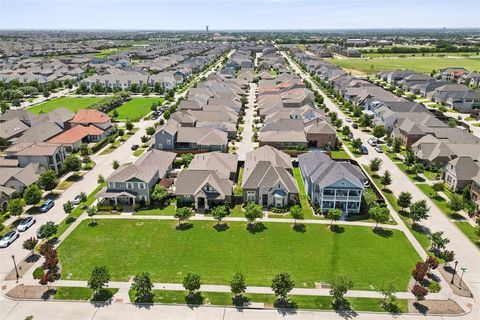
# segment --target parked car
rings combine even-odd
[[[353,123],[352,126],[353,127],[351,128],[358,129],[358,125],[355,123]]]
[[[383,149],[379,146],[376,146],[375,149],[375,151],[379,153],[383,153]]]
[[[366,146],[362,145],[360,147],[361,154],[366,155],[368,154],[368,148],[367,150]]]
[[[347,117],[346,119],[345,117],[345,121],[349,123],[350,121],[351,123],[351,119]]]
[[[132,144],[131,150],[134,151],[138,149],[139,147],[139,145],[138,144],[134,144],[133,146]]]
[[[21,232],[25,231],[33,225],[36,221],[34,217],[33,216],[29,216],[25,218],[18,224],[17,229],[17,231]]]
[[[368,139],[367,141],[372,147],[376,147],[377,145],[376,140],[373,138]]]
[[[54,205],[54,201],[51,199],[47,199],[40,208],[39,211],[43,213],[45,213],[51,209]]]
[[[2,248],[6,248],[20,236],[18,232],[16,231],[10,231],[3,237],[0,240],[0,247]]]
[[[81,195],[77,195],[77,197],[76,195],[72,202],[75,206],[76,205],[80,204],[81,200],[82,202],[82,197]]]

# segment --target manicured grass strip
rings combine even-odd
[[[140,148],[136,150],[133,153],[133,154],[135,157],[139,157],[146,149],[147,148]]]
[[[417,184],[417,187],[428,197],[436,204],[443,213],[450,217],[453,213],[449,207],[448,206],[448,202],[442,197],[435,192],[430,185],[426,184]]]
[[[109,268],[112,281],[125,281],[139,272],[149,272],[155,282],[181,283],[187,272],[198,273],[204,282],[210,284],[227,284],[234,272],[244,272],[250,285],[269,286],[274,275],[280,272],[289,272],[299,287],[314,287],[314,282],[330,282],[338,273],[351,277],[355,289],[374,290],[383,282],[391,279],[399,291],[406,290],[411,277],[410,270],[419,257],[403,233],[396,230],[390,230],[381,235],[373,232],[372,228],[356,226],[342,226],[333,231],[324,225],[307,225],[304,232],[295,232],[290,224],[278,223],[266,223],[255,232],[246,230],[246,222],[228,222],[228,230],[218,232],[214,227],[215,221],[191,221],[191,228],[176,230],[177,221],[150,220],[98,220],[98,225],[94,227],[89,226],[89,221],[82,222],[58,248],[63,277],[69,276],[71,280],[88,280],[93,266],[104,265]]]
[[[230,209],[230,213],[229,217],[245,217],[245,214],[242,208],[242,206],[240,203],[239,205],[235,205],[234,207]]]
[[[60,237],[76,219],[78,219],[84,211],[83,206],[84,205],[77,205],[71,213],[58,225],[57,232],[54,237]],[[90,206],[95,200],[95,196],[98,192],[103,186],[104,185],[99,185],[93,192],[88,195],[87,200],[85,203],[85,206]]]
[[[138,211],[133,213],[133,215],[155,215],[172,216],[175,214],[176,208],[175,203],[172,203],[168,205],[160,208],[151,209]]]
[[[402,220],[425,251],[429,251],[431,241],[428,236],[428,235],[415,228],[414,227],[411,220],[408,217],[406,213],[401,210],[403,209],[397,205],[397,199],[393,193],[389,190],[382,190],[381,187],[380,179],[377,175],[373,175],[373,174],[367,165],[363,165],[364,170],[371,176],[374,183],[381,191],[383,195],[396,212],[397,212]]]
[[[334,159],[348,159],[352,158],[347,154],[347,152],[342,149],[343,150],[333,151],[331,153],[331,157]]]
[[[300,169],[301,168],[295,167],[293,171],[298,187],[299,191],[300,205],[302,209],[305,219],[319,218],[313,214],[313,211],[309,203],[309,198],[305,191],[304,185]]]
[[[36,114],[42,113],[46,113],[53,110],[58,108],[63,107],[73,112],[77,112],[79,109],[83,109],[87,108],[93,104],[103,99],[98,97],[84,97],[80,98],[74,97],[63,97],[55,99],[37,105],[30,108],[27,110]]]
[[[477,232],[477,230],[466,221],[462,221],[464,222],[455,222],[455,224],[476,246],[480,247],[480,236]]]
[[[332,300],[331,296],[310,296],[290,295],[289,300],[295,303],[299,309],[333,310],[331,304]],[[235,305],[233,299],[233,294],[220,292],[202,292],[193,299],[193,304],[204,304],[230,306]],[[167,304],[183,304],[187,303],[188,292],[180,291],[154,290],[154,295],[153,302]],[[365,311],[384,312],[384,310],[380,305],[380,299],[372,298],[347,298],[355,311]],[[244,301],[255,303],[264,303],[265,307],[273,307],[275,302],[275,296],[272,294],[253,294],[249,293],[243,295]],[[398,300],[397,302],[400,312],[408,312],[408,300]],[[130,289],[129,294],[132,303],[134,300],[134,292]]]
[[[145,116],[151,111],[151,105],[155,102],[163,103],[163,98],[145,97],[140,97],[138,98],[133,98],[122,105],[115,110],[119,113],[117,119],[122,120],[138,121]],[[110,111],[108,115],[113,115],[114,111]]]
[[[83,301],[90,300],[93,294],[93,290],[87,287],[57,287],[55,295],[52,297],[56,300],[78,300]],[[106,288],[110,292],[110,296],[112,296],[120,290],[116,288]]]

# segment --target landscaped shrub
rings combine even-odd
[[[440,292],[441,288],[440,284],[438,282],[434,281],[430,281],[429,285],[428,283],[428,288],[429,292],[436,293]]]
[[[289,207],[270,207],[269,210],[273,213],[277,213],[281,214],[286,213],[289,211]]]

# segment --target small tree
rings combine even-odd
[[[303,220],[304,218],[304,214],[302,209],[299,205],[295,205],[290,208],[290,213],[292,217],[294,220],[294,228],[297,227],[297,220]]]
[[[168,193],[165,187],[159,184],[157,184],[152,192],[151,196],[151,200],[159,207],[163,204],[168,195]]]
[[[150,274],[146,272],[143,272],[138,274],[133,278],[133,282],[131,288],[134,292],[135,302],[142,303],[152,302],[153,298],[153,294],[152,290],[153,288],[153,284],[150,278]]]
[[[59,262],[58,257],[57,251],[55,249],[51,248],[50,249],[44,252],[44,259],[43,267],[54,273],[56,272],[58,263]]]
[[[379,291],[378,291],[383,297],[383,299],[381,303],[383,308],[386,310],[390,310],[394,309],[395,303],[397,301],[396,292],[395,286],[393,282],[388,282],[381,285]]]
[[[188,273],[183,280],[183,286],[189,293],[189,298],[192,298],[197,290],[199,290],[201,286],[201,281],[200,276],[196,274]]]
[[[103,184],[105,181],[105,179],[103,175],[101,174],[99,174],[97,178],[97,183],[99,184]]]
[[[63,167],[66,172],[75,172],[81,170],[82,166],[82,162],[80,158],[76,155],[72,154],[65,159],[63,163]]]
[[[360,138],[356,138],[358,139],[353,139],[351,143],[353,149],[358,150],[360,150],[361,145],[362,147],[362,142]]]
[[[414,270],[412,270],[412,276],[417,282],[421,282],[426,276],[428,272],[429,268],[429,266],[427,263],[420,261],[418,262],[417,262]]]
[[[241,273],[237,272],[232,278],[231,282],[230,283],[231,291],[235,296],[235,300],[238,300],[239,296],[240,298],[243,293],[245,293],[246,287],[245,280],[245,276]]]
[[[30,237],[25,240],[22,245],[23,249],[30,251],[30,255],[33,256],[34,254],[34,250],[38,242],[38,240],[34,237]]]
[[[55,276],[52,272],[48,271],[46,271],[40,279],[39,282],[39,284],[47,286],[48,290],[50,289],[49,284],[55,281]]]
[[[218,206],[216,206],[211,212],[212,216],[216,221],[217,219],[217,225],[219,225],[222,221],[229,213],[229,212],[226,206],[222,205]]]
[[[193,211],[188,207],[179,207],[181,208],[177,208],[174,216],[178,219],[178,226],[180,226],[186,221],[188,221],[193,214]]]
[[[11,215],[17,216],[23,213],[23,208],[24,204],[22,199],[20,198],[14,198],[8,201],[8,203],[7,208]]]
[[[155,134],[155,127],[151,126],[152,127],[147,127],[146,130],[147,135],[150,135],[151,136]]]
[[[450,262],[454,261],[455,259],[455,252],[453,251],[445,250],[442,254],[442,258],[443,258],[445,262],[445,266]]]
[[[382,160],[378,158],[375,158],[370,161],[369,166],[370,169],[374,174],[380,170],[382,162]]]
[[[458,194],[453,194],[448,204],[448,208],[451,209],[454,214],[456,214],[460,211],[464,209],[465,206],[465,202],[462,196]]]
[[[420,222],[422,220],[427,219],[429,215],[428,214],[429,209],[427,205],[426,200],[421,200],[416,202],[415,202],[410,205],[410,213],[409,215],[415,224],[416,223]]]
[[[415,296],[418,301],[423,300],[424,300],[428,293],[428,290],[422,286],[417,284],[415,284],[411,291],[411,293]]]
[[[380,183],[382,184],[383,188],[384,189],[392,183],[391,175],[389,171],[387,170],[386,169],[384,173],[380,178]]]
[[[402,191],[399,195],[397,201],[398,206],[402,208],[404,210],[410,206],[411,205],[412,197],[411,193],[406,191]]]
[[[57,185],[58,183],[58,179],[57,175],[54,170],[50,169],[44,172],[40,175],[38,183],[41,188],[46,191],[50,191],[54,189]]]
[[[49,238],[57,233],[57,225],[52,221],[47,221],[46,223],[41,226],[40,227],[37,232],[38,237],[43,238]]]
[[[24,192],[23,197],[24,200],[27,205],[35,205],[39,203],[41,201],[42,197],[42,192],[38,186],[36,185],[38,184],[32,184],[26,188]]]
[[[288,293],[294,288],[294,283],[291,279],[290,274],[286,273],[279,273],[273,278],[271,288],[273,291],[277,299],[277,301],[280,300],[280,302],[286,302]]]
[[[120,165],[118,160],[114,160],[112,163],[112,167],[114,170],[118,169]]]
[[[185,167],[188,167],[192,160],[193,160],[194,156],[193,154],[189,153],[185,154],[182,154],[181,156],[182,162]]]
[[[93,268],[90,279],[88,281],[88,285],[94,292],[94,297],[98,296],[98,295],[104,287],[108,286],[108,282],[110,281],[110,276],[108,268],[104,266],[97,266]]]
[[[328,215],[331,220],[330,228],[331,227],[332,227],[334,221],[336,221],[340,220],[340,219],[343,214],[343,213],[340,209],[336,208],[333,208],[328,210]]]
[[[389,220],[389,211],[387,207],[375,206],[369,210],[370,217],[376,222],[376,224],[375,228],[377,228],[379,223],[387,223]]]
[[[253,202],[249,202],[246,207],[245,210],[245,216],[248,221],[248,226],[250,226],[254,224],[256,220],[262,218],[263,214],[263,212],[261,206],[256,204]]]
[[[393,140],[393,144],[392,146],[393,152],[398,153],[401,151],[402,141],[400,138],[396,137]]]
[[[134,126],[132,122],[131,121],[127,121],[125,125],[126,129],[129,131],[133,130]]]
[[[65,212],[65,213],[69,213],[73,210],[74,206],[72,201],[69,200],[63,204],[63,208]]]
[[[415,157],[414,152],[410,149],[409,148],[406,152],[404,159],[404,162],[407,166],[409,168],[415,164]]]
[[[97,208],[95,206],[91,206],[86,209],[86,212],[88,216],[89,216],[91,220],[90,225],[94,225],[95,223],[93,217],[94,219],[94,217],[97,213]]]
[[[431,246],[430,250],[438,254],[443,250],[450,241],[448,238],[444,238],[443,236],[444,232],[442,231],[438,231],[440,232],[434,232],[430,237],[431,242]]]
[[[331,284],[330,294],[332,297],[332,305],[336,311],[337,310],[350,309],[350,305],[348,301],[345,297],[345,295],[353,286],[353,282],[348,278],[346,276],[340,275],[333,280]]]
[[[425,261],[425,262],[429,267],[429,269],[433,269],[435,270],[439,265],[439,261],[436,257],[432,256],[428,256],[428,257]]]
[[[373,127],[372,132],[373,136],[377,137],[375,138],[380,138],[384,136],[387,132],[386,128],[384,126],[380,125],[377,125]]]

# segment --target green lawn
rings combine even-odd
[[[212,221],[195,221],[188,230],[176,230],[176,221],[152,220],[121,220],[107,221],[101,220],[96,227],[88,227],[89,221],[83,221],[58,248],[63,277],[73,280],[88,280],[93,266],[104,265],[109,268],[112,281],[126,281],[138,272],[148,271],[155,282],[165,282],[180,283],[188,272],[198,273],[204,282],[210,284],[227,284],[234,272],[243,272],[248,280],[248,285],[258,285],[269,286],[274,275],[280,272],[290,272],[297,287],[314,287],[314,282],[330,282],[334,276],[345,274],[353,280],[355,289],[376,290],[384,281],[394,281],[397,290],[406,290],[411,277],[410,270],[419,257],[403,233],[395,230],[376,235],[369,227],[345,226],[334,232],[324,225],[307,225],[305,232],[295,232],[289,223],[265,223],[263,232],[247,232],[245,223],[229,222],[227,231],[217,231],[212,227],[217,223]]]
[[[342,150],[335,151],[331,151],[331,155],[332,159],[348,159],[352,158],[347,154],[347,152],[342,149]]]
[[[459,66],[464,67],[469,70],[480,70],[480,58],[456,58],[428,57],[426,58],[391,59],[379,58],[363,58],[341,59],[328,59],[326,60],[346,69],[359,71],[366,74],[373,74],[384,70],[407,69],[429,74],[433,69],[437,70],[442,68]]]
[[[303,181],[301,174],[300,168],[296,167],[295,167],[293,171],[295,179],[296,179],[299,190],[300,205],[302,209],[305,219],[307,219],[320,218],[313,214],[313,211],[309,203],[309,198],[305,191],[305,189]]]
[[[478,56],[477,52],[436,52],[432,53],[424,53],[424,55],[421,54],[423,53],[371,53],[361,54],[368,57],[380,58],[391,57],[408,58],[435,57],[453,56],[458,57],[465,57]]]
[[[141,210],[133,213],[133,215],[156,215],[173,216],[175,213],[176,209],[175,200],[168,205],[169,206],[164,206],[160,208],[151,209],[145,210]]]
[[[133,154],[135,157],[139,157],[146,149],[147,148],[140,148],[136,150],[133,153]]]
[[[480,235],[478,234],[476,229],[467,222],[465,221],[463,222],[455,222],[455,224],[473,243],[479,247],[480,247]]]
[[[289,299],[297,304],[298,309],[332,310],[331,306],[332,298],[328,296],[311,296],[289,295]],[[171,304],[169,303],[182,304],[186,303],[188,292],[182,291],[154,290],[154,303]],[[201,292],[201,298],[197,300],[197,304],[223,305],[230,306],[234,305],[232,299],[233,295],[230,293],[214,292]],[[383,308],[379,305],[380,299],[370,298],[348,298],[354,310],[359,311],[365,311],[384,312]],[[266,307],[274,307],[275,297],[273,294],[244,294],[244,299],[250,302],[264,303]],[[408,307],[407,300],[398,300],[398,306],[401,312],[408,312]],[[134,302],[134,293],[131,289],[129,292],[130,300]]]
[[[56,300],[78,300],[83,301],[90,300],[93,294],[93,290],[87,287],[57,287],[55,295],[52,297]],[[106,288],[110,292],[110,296],[112,296],[120,290],[116,288]]]
[[[157,102],[162,103],[164,98],[144,97],[140,97],[138,98],[133,98],[122,105],[115,110],[119,113],[117,119],[122,120],[138,121],[149,113],[150,113],[152,103],[156,101]],[[108,114],[113,116],[113,110]]]
[[[73,112],[77,112],[79,109],[83,109],[87,108],[96,102],[102,100],[102,98],[96,97],[84,97],[80,98],[70,97],[63,97],[55,99],[37,105],[32,107],[27,110],[36,114],[42,113],[46,113],[57,108],[64,107]]]

